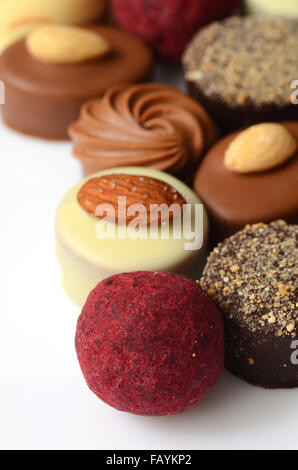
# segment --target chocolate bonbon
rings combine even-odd
[[[280,220],[267,225],[262,223],[247,226],[241,231],[227,239],[216,247],[210,255],[201,280],[201,285],[213,299],[223,314],[225,325],[226,367],[240,377],[254,384],[270,388],[289,388],[298,386],[297,341],[298,317],[297,313],[298,291],[297,285],[298,273],[298,225],[290,225]]]
[[[193,100],[179,91],[169,86],[155,83],[136,85],[117,85],[109,89],[102,98],[94,98],[83,105],[79,120],[72,124],[68,130],[74,144],[74,156],[79,159],[86,175],[98,171],[119,166],[134,165],[149,167],[175,174],[186,175],[194,172],[202,155],[217,138],[217,127],[202,107]]]
[[[152,72],[153,58],[149,49],[137,39],[124,32],[111,27],[92,27],[87,30],[101,36],[110,45],[110,51],[105,55],[93,60],[69,63],[49,62],[36,59],[28,50],[26,40],[20,40],[8,48],[0,57],[0,79],[5,83],[5,104],[2,108],[2,112],[5,123],[11,127],[26,134],[49,139],[68,139],[67,129],[70,124],[78,118],[81,106],[87,100],[95,96],[102,96],[108,87],[120,82],[141,82],[149,78]],[[74,50],[69,44],[70,50]]]
[[[203,105],[224,131],[228,132],[257,123],[268,121],[294,120],[298,119],[298,107],[292,100],[293,89],[291,88],[293,81],[297,80],[298,72],[298,54],[295,45],[298,39],[298,27],[295,23],[280,19],[269,19],[249,16],[247,17],[232,17],[220,22],[214,23],[202,29],[194,38],[188,47],[184,55],[185,76],[190,95]]]

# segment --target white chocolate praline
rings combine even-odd
[[[298,5],[297,0],[245,0],[245,4],[246,12],[250,14],[265,16],[270,17],[278,16],[286,18],[291,20],[298,19]]]
[[[73,24],[83,24],[87,22],[95,21],[103,12],[106,4],[106,0],[0,0],[0,52],[13,42],[27,34],[34,27],[54,22]]]
[[[58,208],[56,218],[56,234],[57,238],[56,253],[61,267],[62,277],[62,284],[67,294],[80,308],[84,304],[89,293],[100,281],[111,275],[124,272],[145,271],[163,271],[183,274],[197,280],[204,263],[209,230],[207,213],[204,208],[203,227],[203,247],[195,250],[185,250],[185,244],[192,241],[185,238],[183,230],[179,239],[173,239],[173,226],[170,226],[169,239],[150,239],[148,227],[140,227],[147,235],[147,239],[106,239],[100,240],[96,235],[96,229],[99,219],[87,213],[79,204],[77,200],[78,191],[88,179],[108,174],[121,174],[145,176],[161,180],[175,188],[182,195],[187,203],[192,205],[192,231],[195,227],[195,219],[194,214],[195,204],[200,204],[201,202],[192,190],[183,183],[167,173],[141,167],[125,167],[107,170],[92,175],[82,181],[70,190],[62,200]]]

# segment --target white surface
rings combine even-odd
[[[298,448],[298,421],[297,390],[266,391],[249,385],[226,372],[217,385],[198,405],[181,415],[160,418],[140,417],[119,412],[104,404],[87,388],[76,359],[74,344],[74,335],[78,310],[65,296],[59,285],[59,272],[54,253],[54,218],[57,205],[66,190],[78,181],[81,175],[79,165],[71,156],[71,144],[50,143],[21,136],[5,128],[0,122],[1,159],[0,163],[1,253],[0,400],[0,448],[5,449],[242,449],[283,449]]]

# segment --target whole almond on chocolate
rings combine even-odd
[[[227,169],[240,173],[247,173],[267,171],[283,163],[293,156],[297,149],[297,141],[283,125],[275,123],[264,123],[252,126],[240,133],[231,143],[226,151],[224,158],[224,163]]]
[[[182,195],[174,188],[170,185],[160,180],[145,176],[130,175],[122,174],[109,174],[102,176],[89,179],[80,189],[77,196],[78,201],[80,205],[84,210],[93,215],[99,217],[99,207],[104,204],[108,204],[112,206],[114,210],[114,214],[107,211],[103,216],[109,221],[124,224],[128,224],[137,217],[140,225],[145,225],[156,222],[160,223],[167,220],[171,221],[175,216],[182,216],[183,210],[183,206],[186,202]],[[125,209],[133,205],[142,205],[142,207],[135,206],[136,212],[126,213]],[[118,205],[119,197],[126,197],[126,206]],[[172,205],[172,210],[168,210]]]
[[[63,25],[53,24],[40,27],[29,34],[26,40],[26,44],[29,51],[35,58],[45,62],[60,63],[74,63],[83,62],[101,57],[107,54],[110,50],[110,46],[105,38],[94,32],[77,27]]]

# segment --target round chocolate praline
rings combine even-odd
[[[291,102],[291,96],[294,91],[291,87],[291,82],[297,79],[298,73],[298,55],[296,46],[298,38],[298,25],[281,19],[265,19],[254,17],[233,17],[221,22],[213,23],[199,32],[188,47],[184,55],[185,76],[190,95],[203,105],[224,131],[228,132],[261,122],[271,121],[293,120],[298,119],[298,107]]]
[[[204,263],[209,231],[207,214],[203,207],[203,217],[202,224],[197,217],[195,207],[202,202],[189,187],[168,173],[142,167],[124,167],[106,170],[92,175],[76,185],[66,193],[58,207],[56,219],[56,252],[61,268],[62,284],[68,296],[81,308],[88,294],[100,280],[117,273],[145,270],[181,273],[197,281]],[[161,227],[161,217],[156,213],[159,220],[157,236],[152,235],[148,224],[151,214],[141,209],[138,219],[139,226],[137,228],[124,209],[133,208],[133,204],[142,204],[145,208],[153,210],[156,203],[162,211],[162,205],[170,207],[173,202],[183,206],[185,202],[192,207],[190,224],[193,228],[197,227],[192,236],[184,230],[179,230],[179,224],[173,224],[174,213],[167,216],[169,229],[166,234]],[[102,203],[112,204],[115,210],[115,223],[109,219],[109,214],[105,214],[106,228],[99,224],[100,214],[96,215],[97,209]],[[189,251],[186,244],[198,238],[200,231],[204,240],[201,247],[194,245]],[[126,207],[117,205],[118,196],[126,196]],[[167,231],[167,220],[163,219],[165,227]],[[123,224],[127,225],[123,236]],[[155,216],[153,212],[153,228]],[[131,211],[131,216],[135,218]]]
[[[200,158],[218,137],[217,127],[202,107],[188,96],[167,85],[156,83],[147,83],[134,85],[120,84],[110,88],[103,97],[97,97],[85,103],[82,107],[79,120],[73,123],[69,128],[69,134],[74,144],[74,156],[81,161],[84,174],[88,175],[98,171],[119,166],[141,166],[148,167],[178,175],[181,180],[192,181]]]
[[[298,318],[298,225],[289,225],[282,221],[277,221],[267,225],[260,223],[247,227],[218,245],[209,256],[200,284],[212,298],[223,314],[225,325],[226,366],[231,372],[253,384],[269,388],[287,388],[298,387],[298,366],[293,358],[297,344]]]
[[[76,351],[81,368],[89,388],[103,401],[119,410],[141,415],[159,416],[180,413],[197,403],[217,382],[223,370],[224,356],[224,335],[222,318],[216,307],[196,282],[180,275],[160,272],[132,272],[112,276],[99,283],[89,295],[78,320],[76,334]]]
[[[225,153],[231,143],[240,133],[239,131],[225,137],[212,147],[203,160],[195,177],[194,190],[205,204],[211,219],[213,242],[218,242],[242,229],[247,224],[263,221],[265,223],[284,218],[288,223],[298,223],[298,152],[283,164],[269,170],[256,173],[242,174],[227,169],[224,164]],[[298,122],[283,122],[282,125],[298,140]]]
[[[0,58],[0,79],[5,83],[5,103],[2,108],[2,112],[5,123],[20,132],[30,135],[48,139],[67,139],[67,127],[79,117],[80,108],[85,101],[96,96],[102,96],[109,87],[120,82],[132,83],[145,81],[150,78],[153,65],[153,57],[148,47],[143,44],[140,40],[124,32],[111,27],[93,27],[87,28],[104,37],[112,48],[106,56],[87,62],[67,64],[48,63],[35,59],[30,53],[26,45],[26,40],[18,41],[7,49]]]

